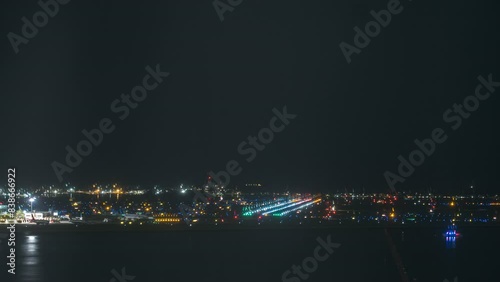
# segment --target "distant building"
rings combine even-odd
[[[52,213],[47,211],[48,212],[36,212],[30,213],[32,212],[27,212],[23,215],[25,215],[25,220],[29,221],[33,219],[33,218],[36,220],[48,220],[51,216],[52,218]]]

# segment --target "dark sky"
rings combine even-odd
[[[269,186],[331,191],[365,187],[367,191],[388,191],[384,171],[397,172],[398,155],[406,156],[416,148],[412,140],[428,138],[434,128],[441,127],[448,133],[448,139],[403,183],[398,183],[395,189],[458,191],[474,181],[480,191],[497,192],[499,187],[498,110],[500,89],[487,100],[454,132],[441,116],[445,111],[475,91],[478,76],[492,74],[493,80],[500,81],[498,5],[491,1],[400,1],[404,9],[359,53],[352,56],[352,63],[348,64],[339,47],[340,42],[353,43],[355,25],[363,28],[372,18],[369,10],[387,9],[387,1],[350,1],[245,0],[220,21],[211,1],[73,1],[60,7],[59,13],[15,54],[7,36],[10,31],[21,35],[22,17],[31,18],[40,8],[35,1],[3,0],[0,44],[2,100],[0,107],[1,126],[0,163],[6,180],[8,167],[16,166],[18,183],[28,185],[59,183],[51,166],[52,161],[64,162],[66,145],[74,146],[83,139],[82,130],[96,128],[103,117],[112,119],[116,127],[72,173],[63,174],[65,181],[82,184],[98,181],[118,181],[125,184],[202,184],[208,171],[224,169],[227,161],[234,159],[240,162],[243,172],[231,179],[231,185],[258,181]],[[237,151],[238,144],[268,125],[273,109],[285,107],[297,117],[249,164]],[[111,102],[141,83],[147,65],[156,66],[172,74],[122,121],[110,109]]]

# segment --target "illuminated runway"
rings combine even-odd
[[[243,216],[247,216],[260,215],[266,216],[270,215],[275,216],[283,216],[288,214],[291,212],[306,208],[312,205],[321,201],[321,199],[312,200],[313,198],[308,197],[306,198],[299,198],[287,200],[283,201],[282,199],[265,203],[254,207],[250,207],[243,212]]]

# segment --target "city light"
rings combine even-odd
[[[33,211],[33,203],[35,200],[35,198],[30,198],[29,201],[30,202],[31,214]]]

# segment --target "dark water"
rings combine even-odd
[[[0,281],[40,281],[47,282],[70,281],[113,281],[112,269],[119,271],[125,266],[126,274],[135,276],[133,282],[146,281],[282,281],[282,274],[294,265],[300,265],[306,257],[312,257],[315,249],[319,245],[317,238],[322,238],[326,241],[328,235],[341,246],[323,262],[318,262],[317,269],[311,273],[306,281],[402,281],[385,233],[383,229],[317,229],[311,230],[200,231],[152,232],[102,232],[96,233],[74,232],[31,234],[17,234],[17,266],[15,279],[10,275],[6,276],[7,266],[3,262]],[[416,278],[424,282],[442,281],[446,278],[451,282],[456,275],[459,281],[498,281],[498,260],[500,228],[473,228],[469,230],[462,230],[463,238],[457,240],[455,248],[447,244],[441,234],[442,230],[428,229],[410,229],[404,231],[404,239],[400,230],[389,231],[410,279]],[[4,240],[1,246],[2,258],[6,262],[6,245]],[[291,281],[305,281],[296,279]]]

